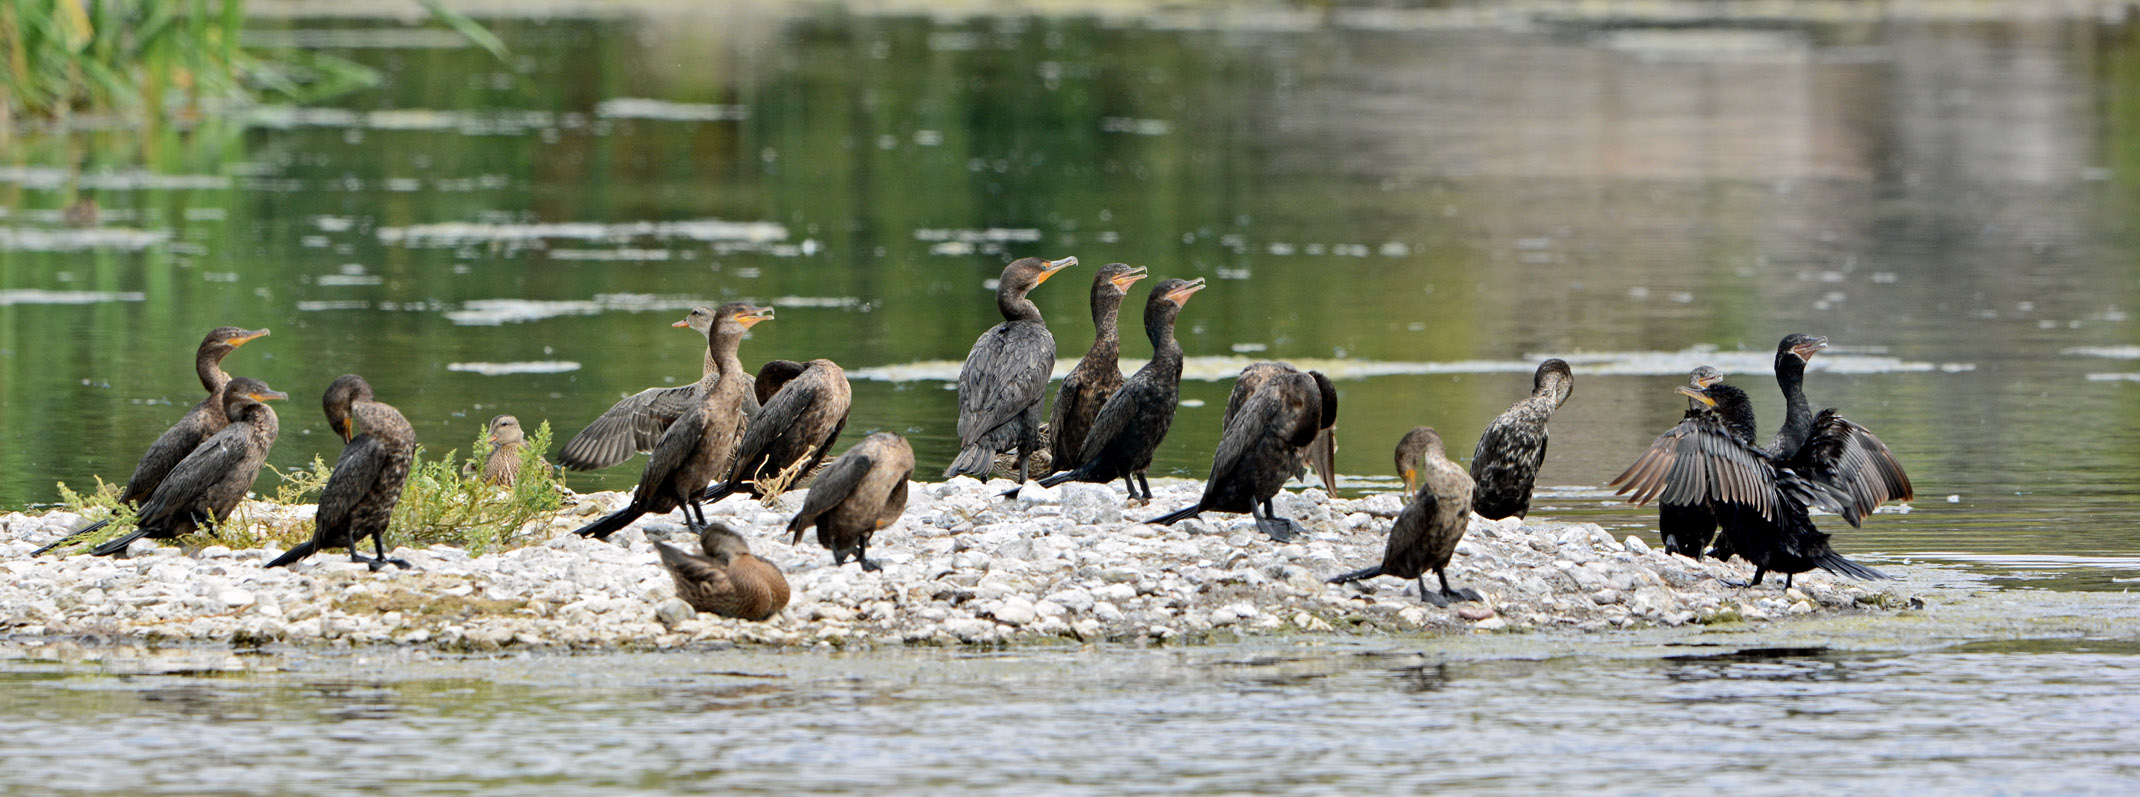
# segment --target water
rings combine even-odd
[[[1870,564],[1935,561],[2015,594],[2020,616],[2058,615],[2088,592],[2115,645],[1981,628],[1934,643],[1701,663],[1567,639],[1502,656],[1464,639],[1391,644],[1429,669],[1359,652],[1285,649],[830,658],[736,654],[388,665],[332,658],[276,674],[134,676],[83,663],[12,667],[10,736],[137,744],[108,770],[49,752],[11,752],[16,781],[76,790],[319,792],[367,782],[438,790],[634,792],[680,786],[988,791],[1034,776],[1069,790],[1384,790],[1392,780],[1483,790],[1783,789],[1805,777],[1900,789],[2095,791],[2132,776],[2133,631],[2119,598],[2140,574],[2140,338],[2133,220],[2140,201],[2140,27],[2113,17],[1865,18],[1645,21],[1486,14],[1464,6],[1416,12],[955,18],[813,10],[498,19],[513,65],[397,22],[261,19],[262,41],[324,46],[384,70],[387,84],[323,108],[237,111],[150,138],[89,120],[72,131],[18,130],[0,170],[0,507],[52,502],[55,481],[123,480],[144,445],[198,397],[189,358],[202,333],[223,323],[275,329],[227,363],[293,394],[271,463],[287,469],[339,450],[310,402],[338,373],[363,373],[437,451],[466,447],[502,411],[570,434],[624,393],[696,377],[700,344],[670,324],[692,305],[749,297],[781,308],[744,346],[745,360],[834,358],[856,377],[847,443],[878,429],[907,434],[927,475],[954,453],[954,365],[995,317],[988,282],[1014,256],[1076,254],[1085,264],[1035,293],[1067,358],[1086,347],[1089,267],[1118,260],[1213,282],[1181,316],[1192,379],[1154,475],[1201,476],[1215,443],[1229,372],[1255,357],[1314,363],[1341,377],[1340,465],[1346,490],[1391,489],[1389,447],[1411,425],[1432,424],[1461,452],[1490,418],[1527,391],[1530,363],[1560,355],[1578,363],[1576,395],[1557,417],[1537,515],[1640,531],[1655,521],[1599,488],[1682,411],[1673,388],[1696,363],[1723,365],[1777,424],[1766,353],[1791,330],[1830,336],[1808,393],[1878,432],[1907,464],[1921,498],[1840,535],[1839,548]],[[578,489],[628,488],[637,464],[571,477]],[[99,225],[70,228],[62,209],[93,195]],[[385,738],[339,759],[314,742]],[[1126,356],[1148,352],[1130,320]]]

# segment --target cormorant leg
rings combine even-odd
[[[389,564],[397,566],[403,569],[412,569],[412,565],[408,562],[400,559],[388,558],[383,546],[383,532],[372,534],[375,545],[376,559],[370,563],[370,568],[374,571],[382,569]],[[351,548],[354,550],[354,543]]]
[[[1278,542],[1290,542],[1294,537],[1294,532],[1297,527],[1291,520],[1276,517],[1270,502],[1267,500],[1261,504],[1261,513],[1259,517],[1252,506],[1251,516],[1255,518],[1258,527],[1271,539]]]
[[[856,547],[856,557],[862,569],[867,572],[875,572],[881,570],[881,566],[867,558],[866,553],[867,540],[859,542]]]
[[[1793,574],[1786,573],[1785,589],[1787,590],[1791,589],[1793,585]]]
[[[1144,471],[1139,471],[1135,474],[1142,491],[1144,500],[1148,502],[1154,498],[1146,475]]]
[[[1125,473],[1123,477],[1127,494],[1127,500],[1134,503],[1138,497],[1137,487],[1131,474]]]
[[[1435,572],[1441,584],[1441,595],[1452,601],[1479,601],[1483,598],[1475,590],[1468,588],[1457,590],[1451,588],[1444,569],[1437,568]]]
[[[1446,608],[1449,604],[1449,600],[1437,592],[1429,589],[1422,574],[1416,581],[1422,601],[1437,607]]]
[[[1759,585],[1761,582],[1766,571],[1763,567],[1757,565],[1755,573],[1749,581],[1741,582],[1726,579],[1719,577],[1719,582],[1731,587],[1742,588],[1746,588]]]

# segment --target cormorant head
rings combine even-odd
[[[1034,258],[1022,258],[1007,265],[1000,275],[998,287],[999,297],[1008,298],[1022,297],[1062,269],[1077,265],[1078,259],[1073,256],[1051,261]]]
[[[763,365],[756,375],[753,392],[760,405],[764,404],[783,386],[805,370],[804,364],[789,360],[780,359],[769,361]]]
[[[1321,416],[1319,420],[1319,428],[1326,429],[1334,427],[1338,409],[1338,402],[1333,383],[1324,375],[1317,371],[1311,371],[1306,372],[1314,380],[1321,397]]]
[[[1192,280],[1168,279],[1156,284],[1149,295],[1144,314],[1147,336],[1157,343],[1157,331],[1170,327],[1190,297],[1205,287],[1205,279],[1197,278]]]
[[[271,332],[267,329],[249,330],[238,327],[227,326],[214,329],[204,338],[198,350],[203,353],[213,353],[218,358],[254,339],[266,336]]]
[[[488,426],[488,441],[495,446],[514,444],[523,442],[525,438],[523,429],[516,417],[509,415],[499,415],[490,420]]]
[[[1809,362],[1813,356],[1828,346],[1827,338],[1823,336],[1814,336],[1801,333],[1791,333],[1780,341],[1777,350],[1779,359],[1786,353],[1794,355],[1802,362]]]
[[[1572,394],[1573,381],[1571,368],[1565,361],[1558,358],[1552,358],[1541,363],[1534,373],[1534,396],[1552,396],[1556,408],[1564,403]]]
[[[1725,375],[1718,369],[1712,366],[1703,365],[1697,367],[1690,372],[1689,385],[1698,388],[1705,388],[1722,381]]]
[[[330,428],[347,443],[360,433],[355,428],[351,408],[355,402],[372,400],[374,396],[368,383],[360,376],[353,374],[346,374],[333,381],[323,395],[322,404],[324,412],[330,424]]]
[[[1131,285],[1147,276],[1147,270],[1143,267],[1131,266],[1121,263],[1113,263],[1102,267],[1095,275],[1092,294],[1096,304],[1104,298],[1112,298],[1118,302],[1124,296]]]
[[[1411,430],[1399,441],[1395,453],[1396,464],[1404,485],[1404,495],[1409,498],[1418,491],[1424,462],[1430,453],[1435,457],[1444,457],[1442,440],[1432,427],[1420,426]]]
[[[228,383],[225,389],[224,406],[226,418],[235,423],[240,421],[247,408],[272,400],[287,400],[288,394],[274,390],[260,380],[240,376]]]
[[[758,307],[746,302],[730,302],[722,305],[714,311],[711,328],[716,336],[723,335],[739,338],[745,331],[755,325],[775,318],[774,307]]]

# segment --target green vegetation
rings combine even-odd
[[[532,521],[549,519],[562,507],[563,486],[545,456],[553,435],[546,421],[536,429],[521,452],[520,476],[510,489],[483,483],[479,473],[492,448],[485,434],[479,434],[468,460],[458,460],[454,451],[428,461],[420,447],[389,530],[389,543],[420,545],[442,543],[457,546],[476,554],[528,541],[517,534]]]

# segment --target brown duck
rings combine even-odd
[[[509,488],[515,485],[521,468],[521,453],[526,447],[524,431],[516,417],[509,415],[499,415],[490,420],[488,428],[488,440],[494,446],[482,470],[482,479],[485,483]]]
[[[664,542],[655,544],[663,566],[672,576],[678,596],[699,611],[753,621],[767,620],[787,606],[790,596],[788,584],[778,568],[752,554],[745,539],[721,522],[712,522],[701,531],[700,541],[703,555],[691,553]]]

